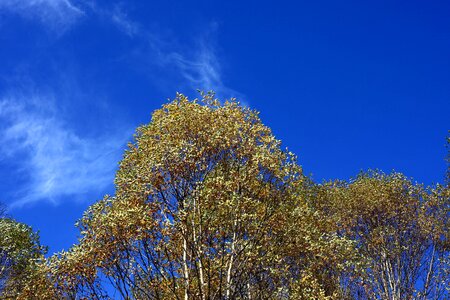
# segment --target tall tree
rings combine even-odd
[[[190,101],[180,93],[176,99],[153,113],[151,122],[138,128],[134,142],[129,145],[116,176],[116,192],[114,196],[107,196],[89,209],[79,223],[82,236],[79,244],[69,251],[58,255],[49,265],[60,297],[85,297],[95,299],[108,297],[108,291],[114,290],[115,296],[126,299],[277,299],[293,297],[300,299],[325,299],[338,290],[338,286],[325,288],[324,276],[318,270],[323,265],[334,265],[337,272],[343,268],[345,255],[332,255],[339,249],[350,249],[353,245],[332,232],[322,231],[320,217],[312,211],[305,199],[305,178],[293,154],[280,148],[280,143],[260,120],[257,113],[233,100],[221,104],[212,94],[204,94],[202,101]]]
[[[447,299],[450,274],[449,253],[450,200],[448,184],[426,188],[397,173],[365,172],[349,182],[339,181],[318,185],[304,175],[293,154],[281,148],[281,143],[261,121],[257,112],[242,106],[234,100],[221,103],[211,93],[202,95],[202,99],[191,101],[181,94],[154,112],[150,123],[139,127],[122,160],[115,179],[116,193],[90,206],[78,224],[81,231],[80,241],[68,251],[53,256],[45,262],[40,262],[21,290],[19,299],[206,299],[381,299],[386,300],[415,299]]]

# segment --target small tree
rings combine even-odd
[[[334,218],[339,233],[355,241],[361,254],[366,258],[368,264],[363,274],[352,274],[343,281],[347,287],[347,292],[356,299],[447,299],[449,279],[444,275],[448,270],[449,248],[449,225],[448,216],[450,204],[448,189],[441,185],[427,189],[398,173],[387,175],[380,172],[361,173],[357,178],[348,183],[344,182],[329,183],[325,188],[326,192],[322,200],[320,209]]]

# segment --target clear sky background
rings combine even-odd
[[[178,92],[197,97],[196,89],[214,89],[221,98],[234,96],[261,112],[262,121],[271,128],[284,145],[299,156],[299,162],[316,181],[350,178],[362,170],[378,168],[386,172],[400,171],[420,182],[431,184],[442,181],[445,171],[445,139],[450,128],[450,1],[163,1],[35,0],[0,0],[0,201],[9,205],[10,215],[40,231],[43,244],[50,245],[50,253],[70,247],[76,240],[78,232],[73,225],[88,206],[108,193],[114,193],[113,178],[119,160],[136,127],[150,121],[150,114]]]

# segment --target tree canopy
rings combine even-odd
[[[366,172],[349,181],[336,181],[317,184],[304,175],[295,155],[282,147],[269,128],[262,123],[257,112],[241,105],[234,99],[221,102],[211,93],[204,93],[201,100],[190,100],[182,94],[153,113],[150,123],[139,127],[120,164],[115,180],[115,194],[106,196],[88,209],[78,223],[81,237],[78,243],[68,251],[59,253],[45,260],[37,260],[42,251],[29,227],[24,227],[28,250],[35,262],[20,291],[14,294],[20,299],[147,299],[446,299],[449,295],[449,184],[425,187],[398,173],[386,174],[379,171]]]
[[[29,275],[33,274],[38,267],[38,263],[43,260],[43,256],[46,252],[46,248],[40,245],[38,233],[32,231],[31,227],[25,224],[16,221],[6,216],[3,206],[0,209],[0,295],[2,299],[15,298],[21,291],[30,279]]]

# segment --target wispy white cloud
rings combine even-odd
[[[68,197],[72,198],[94,191],[100,191],[111,184],[116,166],[122,152],[123,146],[131,131],[126,129],[125,134],[111,133],[107,135],[88,137],[75,131],[73,127],[66,123],[54,103],[53,97],[39,95],[32,97],[14,95],[0,99],[0,155],[9,160],[18,162],[25,183],[21,185],[12,206],[18,206],[44,200],[57,203]],[[123,55],[135,60],[134,64],[145,65],[148,73],[149,66],[154,67],[151,71],[159,77],[165,77],[165,85],[170,86],[170,93],[174,92],[174,83],[181,81],[187,89],[215,90],[220,97],[236,97],[243,99],[242,94],[228,87],[223,78],[223,62],[218,55],[215,41],[216,33],[216,25],[210,24],[204,35],[188,47],[179,44],[175,37],[167,38],[158,32],[151,31],[129,17],[125,6],[119,5],[102,8],[93,1],[83,1],[83,7],[78,1],[76,6],[74,0],[0,0],[0,9],[7,9],[30,18],[36,18],[50,26],[69,27],[81,16],[102,18],[114,25],[125,34],[134,40],[134,45],[142,45],[139,56]],[[70,94],[77,90],[70,87]]]
[[[149,73],[158,73],[158,76],[150,76],[158,82],[159,86],[168,86],[170,91],[173,91],[173,86],[183,86],[190,89],[207,91],[214,90],[216,94],[222,98],[226,98],[235,97],[241,100],[245,98],[243,94],[229,87],[223,77],[224,60],[218,55],[218,48],[216,43],[217,33],[217,25],[213,23],[203,27],[206,29],[202,34],[196,35],[196,39],[189,45],[179,43],[175,37],[168,38],[158,32],[141,30],[138,35],[138,38],[147,42],[146,47],[142,47],[133,53],[133,59],[141,61],[138,68],[142,68],[143,62],[146,62],[152,69]]]
[[[18,161],[20,173],[25,175],[26,179],[24,184],[19,189],[14,202],[9,204],[12,208],[39,201],[49,201],[56,204],[68,198],[73,199],[91,192],[101,193],[108,185],[112,184],[115,170],[127,137],[123,134],[110,133],[93,138],[80,136],[61,119],[51,97],[35,96],[26,101],[13,97],[6,97],[0,101],[0,154],[10,160]]]
[[[62,0],[0,0],[0,10],[8,11],[19,15],[25,18],[39,21],[49,28],[58,32],[63,32],[72,26],[82,17],[91,17],[98,18],[105,20],[113,25],[119,30],[131,37],[135,36],[138,31],[138,24],[134,22],[128,17],[125,6],[121,1],[109,6],[101,6],[96,1],[88,0]]]
[[[178,45],[176,38],[164,38],[160,33],[146,29],[138,22],[129,17],[127,3],[119,1],[106,6],[92,0],[69,0],[0,0],[0,10],[8,10],[19,14],[25,17],[36,19],[58,32],[62,32],[74,24],[80,17],[97,18],[110,23],[126,35],[150,46],[145,49],[147,58],[137,57],[146,61],[153,59],[150,64],[159,66],[164,73],[166,69],[174,71],[184,80],[186,86],[192,89],[213,90],[221,96],[242,98],[242,94],[228,87],[223,78],[222,63],[217,54],[215,40],[217,33],[217,24],[208,24],[204,33],[193,42],[193,46],[188,48],[184,45]],[[172,77],[169,73],[167,77]]]
[[[198,47],[191,56],[176,51],[168,53],[165,61],[169,64],[173,64],[178,69],[185,80],[187,81],[191,88],[208,91],[209,90],[213,90],[219,95],[227,97],[235,97],[242,98],[242,94],[228,87],[224,82],[222,75],[221,64],[219,59],[216,54],[216,50],[213,45],[213,42],[209,41],[205,38],[200,42]]]
[[[81,17],[85,14],[81,8],[69,0],[0,0],[0,10],[6,10],[20,15],[25,18],[38,20],[53,30],[62,31],[68,28],[73,24]]]
[[[131,37],[132,37],[136,36],[139,32],[139,27],[138,23],[131,20],[123,7],[123,5],[115,5],[114,8],[106,13],[107,15],[116,27],[127,35]]]
[[[100,5],[95,1],[86,1],[84,3],[85,10],[90,12],[94,16],[113,25],[120,31],[130,37],[134,37],[139,35],[140,27],[138,23],[129,18],[127,8],[125,3],[120,1],[112,3],[108,6]]]
[[[191,47],[184,45],[180,45],[177,41],[176,36],[165,37],[159,32],[147,29],[136,21],[129,17],[126,6],[123,2],[119,2],[114,5],[112,9],[106,9],[92,3],[90,7],[96,14],[105,18],[111,22],[121,31],[130,37],[142,41],[147,41],[148,46],[146,56],[154,60],[150,64],[159,66],[163,71],[166,69],[173,71],[177,74],[181,75],[188,87],[195,90],[199,89],[204,91],[213,90],[219,95],[225,97],[232,97],[243,98],[243,94],[227,86],[223,78],[222,62],[217,53],[217,47],[216,42],[218,25],[215,23],[206,24],[205,29],[200,35],[196,35]],[[148,62],[148,58],[143,60]]]

